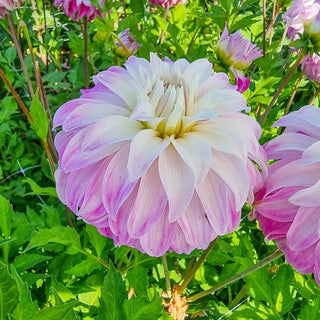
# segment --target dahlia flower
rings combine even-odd
[[[124,68],[112,67],[93,78],[95,85],[92,89],[82,91],[82,97],[66,103],[58,109],[54,117],[54,127],[63,127],[54,140],[59,156],[59,167],[55,174],[58,196],[79,218],[90,224],[95,225],[101,234],[114,239],[115,245],[128,245],[154,256],[162,256],[167,250],[182,253],[189,253],[195,248],[204,249],[218,236],[234,231],[239,225],[242,207],[247,199],[252,204],[254,194],[264,180],[255,163],[259,164],[265,176],[267,168],[265,154],[258,141],[262,130],[256,121],[240,111],[247,110],[245,97],[231,86],[225,73],[213,73],[212,66],[205,58],[190,63],[183,58],[173,62],[167,58],[163,61],[155,54],[151,54],[150,61],[132,56],[127,61]]]
[[[15,5],[14,7],[14,1],[12,0],[0,0],[0,18],[4,18],[5,16],[6,10],[10,10],[10,11],[14,9]]]
[[[156,6],[162,6],[164,8],[168,5],[169,7],[173,7],[179,4],[186,4],[187,0],[149,0],[150,3]]]
[[[307,26],[314,21],[320,10],[320,0],[294,0],[294,1],[285,14],[282,16],[284,21],[286,22],[286,26],[288,29],[288,35],[291,41],[296,40],[300,38],[299,34],[303,34],[306,26]]]
[[[223,64],[233,72],[238,81],[238,91],[243,92],[248,88],[250,84],[250,80],[245,77],[241,70],[248,68],[254,60],[262,56],[262,51],[256,46],[258,45],[252,43],[241,34],[241,30],[239,30],[234,33],[230,35],[227,28],[227,24],[225,24],[225,27],[221,36],[217,44],[216,52],[218,57]]]
[[[258,220],[267,240],[274,239],[281,250],[285,252],[287,260],[299,273],[314,273],[316,280],[320,286],[320,195],[320,109],[309,105],[282,118],[276,122],[275,126],[286,126],[284,133],[267,143],[264,147],[269,159],[277,159],[278,161],[271,164],[268,177],[263,188],[257,193],[253,214]]]
[[[132,55],[134,55],[141,46],[136,42],[135,37],[131,35],[129,29],[126,29],[119,34],[119,38],[120,42],[116,42],[116,46],[117,46],[116,52],[120,55],[127,58]]]
[[[303,58],[302,63],[302,69],[304,70],[306,77],[310,80],[312,80],[318,83],[320,83],[320,58],[317,54],[313,54],[311,58],[309,53],[308,55]]]
[[[84,17],[87,17],[88,21],[89,21],[93,20],[96,14],[101,15],[101,14],[98,8],[92,4],[90,0],[54,0],[54,6],[59,7],[61,3],[62,5],[62,9],[66,15],[70,17],[71,19],[75,21]],[[104,1],[105,0],[98,0],[100,7],[103,7]]]

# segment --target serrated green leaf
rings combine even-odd
[[[22,280],[17,271],[13,265],[10,266],[11,273],[16,282],[19,293],[19,303],[13,313],[16,319],[26,319],[38,311],[38,307],[36,302],[32,300],[31,295],[31,293],[28,287],[27,283]]]
[[[130,286],[133,287],[134,291],[136,294],[140,294],[146,296],[147,294],[148,280],[148,276],[146,268],[140,265],[138,265],[131,269],[127,272],[127,277],[126,277],[128,281]]]
[[[149,319],[156,320],[160,317],[163,309],[162,298],[160,297],[155,298],[152,302],[148,301],[145,297],[133,297],[129,300],[125,300],[124,305],[124,309],[128,320],[145,320]]]
[[[62,320],[66,319],[69,313],[74,313],[73,309],[78,303],[78,301],[74,300],[74,301],[58,306],[39,311],[27,319],[28,320],[58,320],[56,319]]]
[[[125,287],[125,283],[122,277],[120,272],[116,271],[113,265],[112,261],[110,261],[110,267],[108,272],[104,279],[103,285],[101,289],[101,295],[100,302],[101,306],[99,310],[99,320],[125,320],[124,306],[124,302],[127,296],[127,293]]]
[[[304,305],[299,314],[297,320],[316,320],[320,319],[320,297],[317,297],[316,299],[309,301],[308,302],[306,305]]]
[[[32,126],[34,130],[38,137],[42,139],[46,139],[49,127],[49,120],[47,115],[43,108],[39,99],[38,90],[37,90],[31,103],[30,113],[35,123],[31,123]]]
[[[61,244],[67,246],[66,252],[71,255],[82,251],[79,234],[77,233],[75,229],[68,227],[61,226],[57,226],[50,229],[43,229],[34,232],[29,244],[25,250],[25,253],[33,248],[40,247],[50,243],[56,243]]]
[[[19,299],[19,294],[16,282],[11,275],[8,270],[8,268],[5,264],[0,261],[0,320],[4,320],[7,319],[7,314],[11,313],[14,309],[18,303]]]
[[[20,272],[25,271],[29,269],[42,262],[52,259],[52,257],[51,256],[36,254],[26,254],[17,256],[16,257],[13,262],[13,264],[19,273]]]
[[[69,269],[65,271],[66,274],[73,275],[77,277],[80,277],[91,274],[94,270],[98,269],[101,265],[98,261],[92,258],[88,257],[88,258],[84,260],[80,263]]]
[[[90,242],[93,246],[96,251],[97,257],[101,257],[102,252],[106,245],[107,239],[98,232],[96,227],[88,224],[87,226],[86,224],[86,232],[87,232],[89,236]]]
[[[41,187],[34,181],[30,178],[25,178],[24,181],[27,182],[30,186],[32,190],[32,192],[28,194],[31,194],[44,195],[57,197],[56,189],[53,187]]]

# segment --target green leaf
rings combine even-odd
[[[146,268],[140,265],[138,265],[128,271],[127,273],[127,277],[126,277],[128,281],[130,286],[133,287],[134,291],[136,294],[140,294],[146,296],[147,294],[148,280],[148,276]]]
[[[131,299],[124,302],[124,309],[128,320],[143,320],[152,319],[156,320],[160,318],[163,310],[162,299],[161,297],[157,297],[150,303],[146,298],[142,297],[132,297]]]
[[[42,139],[46,139],[49,127],[49,120],[47,115],[43,108],[39,99],[38,90],[37,90],[31,103],[30,113],[35,123],[31,124],[34,130],[38,137]]]
[[[257,300],[265,301],[269,302],[271,306],[275,309],[275,305],[272,298],[272,289],[269,274],[266,269],[267,268],[262,268],[245,277],[245,281],[249,284],[248,289],[249,294]]]
[[[317,297],[316,299],[309,301],[308,302],[301,310],[301,311],[298,316],[297,320],[316,320],[320,319],[320,297]]]
[[[10,203],[7,199],[0,195],[0,228],[2,232],[4,235],[4,237],[8,239],[10,236],[12,225],[12,218],[13,212],[12,207]]]
[[[51,256],[36,254],[24,254],[22,255],[16,256],[13,262],[13,264],[19,273],[20,272],[25,271],[29,269],[42,262],[52,259],[52,257]]]
[[[127,296],[127,293],[125,287],[125,283],[122,277],[120,272],[116,271],[113,265],[112,261],[110,261],[110,267],[108,272],[104,279],[103,285],[101,289],[101,295],[100,302],[101,306],[99,310],[99,320],[124,320],[125,316],[123,306],[125,300]]]
[[[61,226],[57,226],[50,229],[43,229],[34,232],[30,242],[25,251],[26,252],[36,247],[41,247],[47,244],[52,243],[56,243],[61,244],[67,246],[66,252],[71,255],[82,251],[79,234],[77,233],[75,229],[68,227]]]
[[[28,318],[27,320],[55,320],[60,319],[58,320],[63,320],[67,317],[69,313],[74,313],[73,309],[78,303],[78,301],[74,300],[74,301],[58,306],[57,306],[43,310],[40,311]]]
[[[32,194],[43,195],[52,196],[57,197],[56,189],[53,187],[41,187],[34,181],[30,178],[25,178],[24,181],[28,183],[30,186],[32,190],[32,192],[27,194],[28,195]]]
[[[30,290],[29,292],[28,284],[22,280],[17,271],[13,265],[11,265],[10,268],[11,273],[14,278],[16,282],[19,293],[20,294],[19,299],[19,303],[16,308],[14,312],[14,315],[16,319],[26,319],[38,311],[38,307],[36,302],[32,301],[31,294]]]
[[[16,282],[9,273],[8,268],[5,264],[0,261],[0,320],[3,320],[7,319],[7,314],[11,313],[18,303],[19,299],[19,294]]]
[[[80,263],[65,271],[66,274],[73,275],[77,277],[80,277],[91,274],[94,270],[98,269],[101,265],[98,261],[94,259],[89,256],[88,258],[84,260]]]
[[[96,227],[93,226],[88,224],[87,226],[86,224],[86,232],[87,232],[89,236],[90,242],[93,246],[96,251],[98,257],[100,258],[103,251],[106,245],[107,239],[98,232]]]

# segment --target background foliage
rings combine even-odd
[[[0,319],[43,320],[101,319],[112,320],[172,319],[162,303],[166,286],[163,266],[160,258],[153,258],[127,247],[114,248],[112,240],[102,237],[94,227],[72,218],[72,228],[68,223],[65,206],[57,199],[53,174],[39,138],[48,125],[46,116],[42,114],[36,100],[32,103],[26,87],[26,80],[20,68],[20,64],[5,18],[0,23],[0,66],[24,102],[31,110],[38,126],[31,127],[18,107],[7,86],[1,82],[0,91],[0,309]],[[122,65],[125,59],[115,52],[115,39],[113,34],[128,28],[142,46],[136,55],[149,59],[149,52],[156,52],[162,57],[167,56],[171,59],[184,58],[190,61],[200,58],[208,58],[213,64],[215,70],[225,70],[215,55],[216,44],[226,21],[231,32],[241,29],[247,38],[265,50],[265,56],[256,61],[247,72],[251,81],[250,88],[245,93],[252,116],[258,119],[272,98],[279,84],[296,57],[289,49],[289,40],[283,36],[284,26],[281,16],[291,1],[277,1],[275,8],[279,15],[264,42],[262,0],[247,0],[241,7],[238,0],[207,1],[203,0],[189,0],[187,6],[179,5],[170,9],[167,19],[164,18],[164,8],[152,6],[143,0],[105,2],[105,8],[113,8],[104,18],[98,17],[88,25],[89,45],[89,74],[93,75],[113,65]],[[197,316],[203,319],[278,319],[315,320],[320,318],[320,290],[311,275],[300,275],[287,264],[283,257],[275,262],[215,293],[190,303],[188,311],[190,319]],[[27,1],[13,15],[28,71],[35,89],[36,85],[33,67],[26,40],[19,23],[24,20],[29,31],[52,114],[63,103],[79,96],[84,84],[83,70],[84,44],[80,23],[73,21],[52,5],[52,1]],[[242,223],[235,233],[219,238],[214,248],[189,285],[185,294],[189,296],[211,287],[246,269],[276,249],[273,242],[266,244],[256,222],[251,222],[246,218],[251,208],[244,208]],[[299,68],[285,88],[263,125],[262,144],[277,134],[277,129],[270,129],[271,124],[282,115],[300,74]],[[167,254],[171,285],[179,283],[189,262],[201,255],[200,250],[188,255]],[[317,85],[303,78],[290,110],[295,110],[307,103],[317,90]],[[272,23],[274,1],[267,1],[266,28]],[[313,103],[318,106],[319,98]]]

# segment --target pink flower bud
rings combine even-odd
[[[173,7],[181,3],[182,4],[186,4],[187,0],[149,0],[150,3],[156,6],[162,6],[164,8],[168,5],[170,6],[168,7]]]
[[[116,42],[116,47],[117,45],[116,52],[120,55],[128,58],[129,56],[134,55],[141,46],[136,42],[135,37],[131,35],[129,29],[125,29],[127,30],[122,31],[119,35],[120,42]]]
[[[302,69],[304,70],[305,74],[309,80],[312,80],[318,83],[320,83],[320,58],[317,54],[313,54],[311,58],[310,55],[310,54],[306,56],[305,56],[302,62]]]

